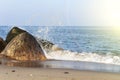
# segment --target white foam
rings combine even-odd
[[[83,61],[96,62],[100,63],[113,64],[120,65],[120,57],[118,56],[105,55],[103,56],[104,55],[99,55],[95,53],[89,53],[83,52],[81,53],[73,52],[66,50],[58,50],[60,51],[55,51],[47,53],[46,55],[48,59],[64,60],[68,60],[79,61]]]

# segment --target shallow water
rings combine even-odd
[[[40,68],[60,68],[67,69],[82,70],[94,71],[103,72],[109,72],[120,73],[120,67],[117,65],[107,64],[99,63],[91,62],[77,61],[70,61],[56,60],[49,60],[45,61],[37,61],[29,62],[31,61],[27,62],[23,62],[15,61],[9,61],[2,64],[9,66],[25,67],[30,67],[37,68],[35,67]]]

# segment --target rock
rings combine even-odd
[[[15,70],[12,70],[12,72],[15,72]]]
[[[47,52],[60,50],[64,50],[51,42],[43,39],[37,38],[36,39],[41,46],[42,44],[43,49]]]
[[[6,45],[6,43],[0,36],[0,54],[2,52]]]
[[[26,32],[26,31],[21,29],[17,27],[13,27],[7,35],[6,40],[7,44],[8,43],[15,37],[20,34],[24,32]]]
[[[69,74],[69,72],[64,72],[64,74]]]
[[[17,36],[8,43],[6,47],[1,54],[2,54],[9,57],[13,59],[25,61],[29,60],[28,61],[42,60],[46,60],[46,58],[43,51],[41,47],[33,36],[27,32],[23,32],[25,33],[22,33]]]
[[[38,42],[43,48],[46,52],[48,52],[56,50],[62,50],[62,48],[59,48],[57,45],[57,47],[51,42],[50,41],[38,38],[35,39],[38,41]],[[16,36],[24,32],[28,32],[17,27],[13,27],[10,31],[7,36],[6,41],[8,43]]]
[[[54,44],[49,41],[42,39],[38,38],[40,39],[37,38],[36,39],[41,46],[42,44],[43,49],[47,51],[51,50],[51,49]]]

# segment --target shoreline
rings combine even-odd
[[[61,60],[53,60],[37,61],[18,61],[9,59],[5,59],[4,57],[4,59],[0,58],[0,64],[6,66],[17,67],[21,67],[25,68],[23,67],[30,68],[43,68],[58,69],[67,69],[78,70],[83,71],[81,70],[85,71],[89,71],[102,72],[118,73],[120,74],[120,65],[109,64],[101,63],[91,62],[81,61],[77,61]]]
[[[101,72],[93,71],[77,70],[70,69],[52,68],[32,68],[28,67],[30,68],[22,67],[11,67],[3,65],[0,65],[0,76],[1,80],[9,80],[7,79],[12,80],[120,80],[120,74],[118,73]]]
[[[109,64],[108,66],[104,64],[105,65],[102,64],[98,65],[98,63],[84,62],[65,61],[55,60],[48,60],[46,61],[42,61],[37,63],[33,62],[27,63],[29,62],[19,63],[17,61],[17,64],[13,61],[12,65],[8,65],[8,66],[3,63],[0,64],[0,79],[3,80],[9,80],[7,79],[12,80],[120,80],[120,72],[113,72],[115,71],[109,72],[99,71],[95,70],[100,67],[105,69],[105,67],[104,66],[108,67],[108,71],[111,67]],[[95,69],[94,70],[90,70],[85,68]],[[117,70],[115,66],[114,65],[115,70]],[[82,69],[77,69],[78,67]],[[8,64],[9,64],[9,60],[8,59]],[[11,60],[10,62],[11,64]],[[118,69],[120,69],[119,67]]]

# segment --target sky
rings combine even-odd
[[[120,26],[120,0],[0,0],[0,25],[20,25],[25,26],[29,25],[42,26]]]

